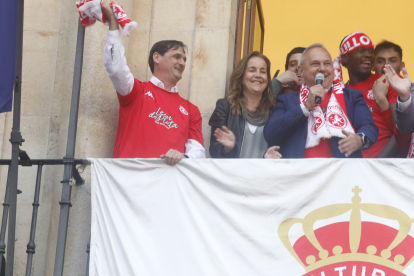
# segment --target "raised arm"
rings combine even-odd
[[[107,40],[106,44],[104,48],[104,62],[108,75],[112,81],[113,85],[116,90],[120,95],[125,96],[131,92],[134,84],[134,78],[127,64],[125,56],[125,50],[122,44],[122,40],[121,33],[119,29],[118,22],[113,13],[112,9],[109,5],[109,0],[104,0],[102,4],[102,8],[105,16],[109,24],[109,29],[107,35]]]
[[[413,100],[414,92],[411,87],[411,91],[410,92],[411,83],[407,71],[404,67],[402,70],[404,77],[404,79],[399,78],[392,67],[388,65],[386,65],[384,70],[386,74],[387,79],[390,83],[390,84],[399,95],[395,111],[396,115],[397,126],[402,134],[409,134],[414,132],[414,102]]]
[[[401,101],[404,102],[408,101],[410,97],[410,92],[411,82],[406,69],[404,67],[402,70],[404,76],[403,80],[398,76],[393,68],[389,65],[385,65],[384,69],[387,80],[391,86],[400,96],[399,96]]]

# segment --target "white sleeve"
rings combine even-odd
[[[190,158],[195,158],[193,159],[200,158],[206,158],[205,153],[205,148],[197,141],[193,139],[188,139],[185,145],[185,154]]]
[[[125,50],[122,43],[122,38],[120,30],[107,30],[107,39],[106,44],[104,48],[104,63],[108,74],[116,91],[123,96],[125,96],[131,92],[134,85],[134,78],[127,64],[125,56]]]
[[[406,102],[400,102],[399,98],[400,98],[398,95],[397,102],[397,110],[401,112],[403,112],[410,106],[411,102],[411,94],[410,97]]]

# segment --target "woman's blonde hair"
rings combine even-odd
[[[244,57],[240,62],[239,62],[234,70],[231,75],[230,79],[230,83],[229,92],[227,96],[227,99],[230,104],[231,109],[233,114],[242,115],[242,112],[245,107],[245,99],[243,93],[243,80],[244,74],[246,70],[247,64],[250,59],[254,57],[258,57],[264,60],[267,66],[267,72],[268,82],[267,86],[263,92],[261,100],[256,110],[259,115],[263,116],[272,112],[274,105],[275,100],[274,99],[273,91],[270,72],[270,60],[265,56],[259,52],[255,51]]]

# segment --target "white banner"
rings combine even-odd
[[[90,265],[90,275],[203,276],[249,275],[254,276],[379,276],[414,275],[414,161],[409,159],[378,160],[372,159],[250,160],[246,159],[220,160],[182,160],[176,167],[166,166],[162,160],[118,159],[92,159],[92,219]]]

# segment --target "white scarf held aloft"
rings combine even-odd
[[[87,27],[93,25],[97,21],[101,22],[108,26],[109,24],[106,19],[103,13],[102,6],[102,0],[81,0],[80,2],[76,2],[76,4],[80,17],[82,27]],[[136,28],[137,24],[135,21],[131,21],[128,17],[124,11],[122,6],[116,3],[112,2],[110,5],[114,13],[115,17],[122,28],[124,36],[129,36],[130,32]]]

